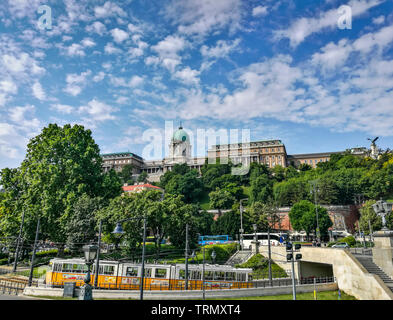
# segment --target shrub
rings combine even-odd
[[[338,243],[345,242],[350,246],[352,247],[353,246],[356,244],[356,241],[354,237],[353,236],[350,236],[343,238],[338,241]]]

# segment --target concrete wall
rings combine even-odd
[[[281,286],[283,287],[243,289],[223,290],[206,290],[205,294],[206,298],[234,298],[260,296],[267,296],[287,294],[292,294],[292,286]],[[144,299],[149,300],[177,300],[198,299],[202,299],[203,292],[199,290],[187,291],[144,291]],[[139,299],[139,291],[117,290],[93,290],[93,298],[126,299]],[[63,289],[39,287],[26,287],[23,295],[62,297],[63,295]],[[316,284],[317,292],[338,290],[337,283],[329,283],[325,284]],[[299,293],[313,292],[314,288],[313,284],[308,285],[300,285],[296,286],[296,292]],[[79,289],[76,289],[78,295]]]
[[[327,263],[333,265],[333,273],[337,280],[338,286],[343,291],[361,300],[393,300],[393,294],[387,286],[382,281],[378,276],[368,273],[366,269],[357,261],[349,251],[341,249],[308,247],[301,247],[302,261],[320,263]],[[285,261],[286,252],[284,247],[272,247],[272,259],[284,269],[291,269],[291,264]],[[301,269],[296,267],[296,276],[299,278]]]
[[[373,262],[379,266],[386,274],[393,278],[393,231],[381,231],[383,230],[373,233],[375,247],[372,248],[373,256]]]

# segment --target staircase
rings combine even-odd
[[[229,265],[234,266],[237,264],[241,264],[246,262],[252,256],[252,252],[249,250],[239,250],[233,255],[231,257],[225,264],[225,265]]]
[[[357,259],[365,268],[369,273],[377,275],[389,288],[393,293],[393,279],[390,277],[373,262],[371,257],[359,256],[355,256]]]

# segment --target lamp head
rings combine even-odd
[[[121,223],[117,223],[115,228],[113,232],[111,233],[116,234],[123,234],[125,233],[122,227]]]
[[[97,253],[97,246],[95,245],[85,245],[84,247],[83,245],[83,250],[85,258],[86,264],[90,264],[95,260]]]

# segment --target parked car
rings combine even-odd
[[[345,242],[339,242],[341,243],[337,243],[332,246],[332,248],[350,248],[350,246]]]

